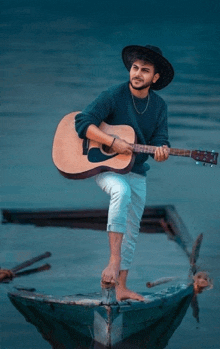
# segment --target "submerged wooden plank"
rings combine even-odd
[[[104,231],[106,230],[108,211],[105,209],[71,210],[24,210],[2,209],[2,223],[25,224],[32,224],[36,226],[66,227],[74,229],[88,229]],[[160,206],[149,206],[145,208],[142,218],[140,228],[140,232],[145,233],[165,233],[173,240],[180,245],[189,258],[190,253],[187,246],[193,242],[181,218],[173,205],[162,205]]]
[[[28,210],[24,210],[2,209],[2,223],[29,224],[33,224],[37,226],[62,226],[74,228],[89,229],[102,230],[106,230],[108,211],[104,209],[97,210]],[[157,207],[147,207],[145,208],[141,223],[141,232],[164,232],[164,225],[163,223],[166,216],[166,206],[159,206]]]
[[[168,206],[166,209],[166,219],[167,225],[168,227],[167,232],[170,238],[174,240],[177,244],[179,244],[189,258],[191,253],[188,249],[189,244],[192,244],[192,239],[183,221],[180,216],[177,212],[174,206]]]
[[[3,223],[10,223],[22,221],[24,222],[28,220],[35,219],[53,219],[57,220],[62,219],[68,220],[69,219],[85,219],[89,218],[100,219],[107,219],[108,212],[107,209],[98,209],[76,210],[36,210],[14,209],[3,209],[2,211],[3,219]],[[164,217],[166,213],[166,208],[170,206],[157,206],[153,207],[146,207],[144,211],[143,217],[153,218],[156,217]]]

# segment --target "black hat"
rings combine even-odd
[[[172,80],[174,76],[174,70],[172,66],[168,61],[168,60],[163,57],[162,52],[158,47],[149,45],[144,46],[134,45],[129,45],[131,46],[126,46],[122,51],[122,58],[125,65],[128,71],[130,71],[133,62],[132,61],[134,55],[138,55],[141,54],[141,56],[145,56],[147,61],[151,62],[155,65],[157,70],[160,75],[160,77],[157,81],[157,82],[152,84],[151,87],[154,90],[159,90],[167,86]]]

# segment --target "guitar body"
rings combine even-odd
[[[75,128],[75,116],[80,112],[74,112],[65,116],[60,122],[58,126],[54,137],[52,153],[53,162],[63,176],[70,179],[82,179],[91,177],[101,172],[110,171],[121,173],[128,173],[131,169],[134,162],[134,154],[128,155],[113,153],[109,153],[100,143],[93,141],[85,141],[79,138]],[[120,125],[112,126],[102,122],[100,126],[100,129],[109,134],[115,137],[123,139],[130,143],[135,144],[135,133],[132,127],[125,125]]]

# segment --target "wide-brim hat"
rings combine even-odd
[[[160,90],[168,85],[172,80],[174,76],[174,70],[172,66],[168,60],[163,56],[162,51],[158,47],[149,45],[143,46],[135,45],[131,45],[125,47],[122,51],[122,58],[126,68],[130,71],[133,61],[134,55],[139,54],[146,57],[146,60],[154,64],[155,65],[160,76],[156,83],[151,84],[151,89],[156,90]]]

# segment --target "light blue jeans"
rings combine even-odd
[[[140,224],[145,205],[146,195],[146,177],[131,172],[124,175],[112,172],[104,172],[96,176],[96,182],[103,191],[110,195],[110,201],[108,215],[107,231],[115,232],[124,234],[121,249],[121,270],[129,270],[133,257],[137,240],[139,234]]]

